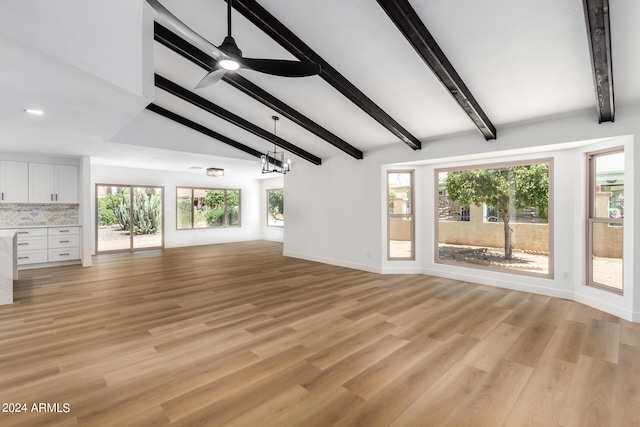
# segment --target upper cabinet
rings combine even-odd
[[[29,179],[28,180],[28,199],[29,203],[78,203],[78,167],[71,165],[59,165],[40,163],[29,163],[28,170]]]
[[[56,202],[61,203],[78,203],[78,167],[69,165],[54,165],[54,178],[56,182]]]
[[[28,163],[20,161],[8,161],[2,160],[0,163],[0,203],[27,203],[29,194],[28,180],[29,176],[28,167]]]

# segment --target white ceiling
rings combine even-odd
[[[222,167],[237,175],[253,176],[260,160],[144,109],[149,99],[113,89],[113,85],[36,48],[17,35],[18,30],[0,36],[3,65],[0,69],[0,151],[33,151],[62,155],[91,155],[95,163],[187,171],[189,166]],[[412,5],[497,130],[520,123],[544,120],[548,117],[590,111],[597,122],[594,92],[584,14],[581,0],[483,0],[411,0]],[[485,142],[469,118],[414,51],[375,0],[263,0],[259,3],[424,144],[422,150],[429,150],[429,141],[461,133],[476,133],[479,143]],[[411,149],[317,76],[304,78],[282,78],[241,70],[243,76],[365,153],[391,144],[411,154]],[[272,133],[274,112],[222,81],[210,87],[196,91],[192,89],[206,72],[158,43],[150,43],[155,72]],[[640,2],[633,0],[610,0],[613,66],[616,106],[640,102],[640,29],[636,22],[640,14]],[[219,45],[226,34],[226,2],[222,0],[160,0],[162,4],[183,22],[215,45]],[[270,143],[156,88],[152,102],[262,152],[272,148]],[[234,10],[233,35],[246,57],[296,59]],[[284,118],[278,122],[277,135],[323,159],[348,155]],[[23,8],[2,2],[0,12],[19,16],[27,27],[38,8]],[[41,106],[48,111],[43,117],[27,117],[22,110],[27,106]],[[78,10],[74,20],[87,18],[86,8]],[[44,0],[28,0],[44,7]],[[294,163],[306,161],[292,155]],[[57,38],[56,30],[45,37]]]

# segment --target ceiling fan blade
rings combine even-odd
[[[201,36],[181,21],[164,7],[158,0],[146,0],[149,5],[154,9],[156,22],[175,31],[179,35],[191,42],[205,52],[211,55],[214,59],[218,59],[222,56],[222,52],[217,47]]]
[[[221,69],[215,69],[210,72],[196,85],[195,89],[198,89],[212,85],[217,82],[223,77],[227,70]]]
[[[285,77],[304,77],[320,74],[320,65],[311,62],[303,61],[296,61],[272,59],[241,58],[242,66],[263,73]]]

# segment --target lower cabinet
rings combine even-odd
[[[57,228],[48,228],[48,262],[52,262],[78,259],[80,258],[79,243],[79,227],[57,227]]]
[[[46,263],[48,258],[48,241],[47,228],[35,228],[33,229],[21,229],[16,231],[17,237],[17,265],[42,263]]]
[[[80,260],[80,227],[41,227],[43,228],[20,229],[16,231],[17,235],[17,261],[18,265],[23,265],[74,260]]]

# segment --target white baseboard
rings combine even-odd
[[[419,274],[450,279],[525,292],[570,300],[578,302],[629,321],[640,323],[640,312],[631,311],[627,309],[572,290],[556,288],[542,284],[534,284],[526,283],[520,280],[526,276],[513,275],[507,279],[492,277],[484,277],[480,275],[463,272],[447,272],[438,270],[422,269],[407,267],[379,268],[368,265],[346,262],[338,260],[284,251],[283,255],[300,259],[381,274]]]
[[[291,252],[285,250],[283,253],[284,256],[301,259],[342,267],[382,274],[382,269],[373,267],[368,265],[339,261],[341,260],[330,259],[321,257],[317,257]]]

